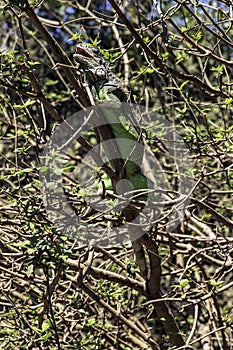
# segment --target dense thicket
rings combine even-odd
[[[0,180],[1,184],[0,211],[0,287],[0,349],[180,349],[227,350],[232,348],[232,242],[233,214],[232,210],[233,176],[232,168],[233,146],[232,106],[233,102],[232,82],[232,1],[113,1],[28,1],[11,0],[1,1],[0,124]],[[99,46],[114,71],[131,94],[131,99],[175,125],[185,145],[192,167],[186,175],[192,185],[186,193],[188,201],[179,224],[169,233],[166,229],[166,218],[179,191],[177,180],[179,175],[163,146],[163,140],[151,132],[148,125],[141,125],[144,138],[164,170],[164,175],[170,200],[161,216],[148,234],[150,241],[157,246],[162,269],[159,299],[147,292],[147,286],[155,276],[151,275],[146,284],[140,275],[130,244],[94,248],[80,242],[77,236],[68,235],[51,222],[45,209],[41,194],[40,157],[54,127],[72,114],[90,105],[88,94],[72,59],[76,42],[81,40]],[[63,187],[70,202],[76,209],[77,215],[82,215],[94,227],[102,228],[104,233],[121,219],[118,212],[109,217],[90,208],[85,198],[86,193],[79,185],[75,170],[85,156],[86,149],[77,144],[69,155],[63,175]],[[85,136],[89,144],[95,144],[95,133],[90,131]],[[93,169],[100,179],[107,179],[103,171]],[[103,181],[99,181],[98,191],[106,194]],[[172,327],[177,327],[179,334],[172,334]]]

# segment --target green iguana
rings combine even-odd
[[[109,67],[109,63],[104,60],[98,49],[80,44],[77,47],[77,51],[74,55],[74,60],[79,66],[84,75],[84,83],[86,83],[90,90],[94,103],[97,104],[107,102],[125,102],[129,99],[127,93],[122,86],[121,82],[112,72]],[[139,150],[139,147],[135,147],[135,151],[125,148],[126,143],[122,144],[118,143],[120,154],[128,154],[129,158],[126,160],[124,168],[126,174],[126,178],[132,183],[134,190],[146,189],[149,181],[141,172],[141,167],[143,152]],[[128,139],[134,142],[128,143],[137,145],[141,136],[132,133],[125,128],[119,120],[119,113],[112,113],[110,109],[106,115],[107,120],[112,131],[113,137],[116,138]]]
[[[105,61],[103,57],[97,48],[84,45],[80,43],[77,46],[76,52],[73,57],[75,62],[84,78],[84,82],[88,88],[92,99],[95,104],[110,102],[116,103],[128,101],[128,96],[119,79],[114,75],[109,66],[109,63]],[[127,142],[122,143],[118,142],[116,146],[121,157],[118,161],[118,170],[116,165],[114,169],[119,179],[125,179],[131,183],[133,191],[147,189],[149,181],[141,172],[141,166],[143,154],[137,147],[133,150],[132,144],[138,144],[140,137],[126,129],[119,119],[119,114],[116,107],[115,111],[111,108],[105,112],[106,123],[110,131],[110,137],[114,139],[129,139],[130,149],[125,149]],[[144,250],[140,239],[132,240],[132,244],[142,277],[147,280],[148,274]],[[138,215],[138,211],[127,208],[123,212],[127,222],[132,221]],[[138,197],[139,200],[143,200],[143,198]],[[100,130],[100,137],[103,137]],[[134,161],[137,160],[137,165]],[[127,152],[127,158],[125,155]]]

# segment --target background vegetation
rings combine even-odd
[[[0,349],[125,349],[183,349],[232,350],[232,321],[233,315],[232,244],[233,213],[232,209],[233,177],[232,167],[233,143],[232,107],[233,101],[232,82],[232,1],[133,1],[50,1],[28,1],[10,0],[1,2],[0,123],[1,184],[0,211]],[[184,218],[179,226],[171,234],[166,234],[163,219],[150,231],[150,239],[157,245],[162,267],[160,299],[155,300],[148,293],[133,256],[131,245],[93,248],[87,246],[61,232],[49,221],[41,199],[39,173],[39,158],[54,125],[90,103],[72,59],[76,42],[81,39],[86,42],[98,43],[116,72],[137,102],[165,116],[167,120],[176,124],[189,150],[193,165],[192,179],[194,184]],[[97,224],[94,213],[88,208],[76,182],[71,181],[72,170],[85,153],[80,146],[70,162],[71,166],[64,175],[64,185],[72,202]],[[175,196],[174,167],[168,161],[166,170],[167,180]],[[161,159],[167,159],[152,135],[147,135],[147,141],[155,153],[161,151]],[[179,336],[171,333],[170,324],[176,325],[180,331]],[[100,225],[107,226],[107,218],[102,214]],[[167,312],[163,318],[161,308]]]

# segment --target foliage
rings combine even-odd
[[[232,32],[231,1],[129,1],[118,2],[82,1],[6,1],[1,1],[0,104],[1,161],[0,238],[1,260],[0,349],[126,349],[201,349],[205,350],[230,349],[232,340],[232,234],[233,223],[232,200],[233,189],[232,156],[233,150],[232,103]],[[39,158],[55,124],[90,104],[77,69],[73,68],[72,55],[79,40],[100,46],[105,57],[131,93],[135,101],[157,112],[176,125],[189,150],[193,168],[189,175],[194,185],[190,194],[190,203],[185,209],[185,217],[177,228],[168,235],[163,219],[159,220],[149,233],[150,239],[157,243],[162,264],[161,291],[162,305],[168,305],[172,319],[177,324],[186,347],[180,346],[168,332],[168,319],[159,313],[160,299],[154,302],[148,291],[135,263],[130,243],[124,246],[114,245],[108,249],[84,245],[53,225],[43,206],[39,176]],[[87,152],[82,144],[76,144],[67,158],[63,185],[67,196],[77,212],[85,216],[94,226],[104,230],[121,222],[122,218],[120,214],[98,216],[87,204],[85,191],[80,189],[75,169]],[[176,189],[175,165],[167,158],[161,143],[148,131],[142,128],[145,140],[166,170],[165,175],[173,200]],[[94,169],[97,191],[105,192],[106,175],[102,169]],[[91,147],[96,144],[95,131],[86,133],[85,139]]]

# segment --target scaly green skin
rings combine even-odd
[[[113,73],[110,69],[108,62],[105,61],[99,51],[95,48],[79,44],[77,47],[77,51],[74,55],[74,61],[79,65],[79,69],[83,70],[85,81],[89,87],[95,102],[99,103],[110,102],[126,102],[128,98],[127,94],[121,85],[120,81]],[[125,163],[124,166],[125,176],[131,183],[134,190],[148,189],[148,180],[141,172],[141,166],[143,154],[140,154],[138,149],[131,154],[132,149],[125,149],[127,143],[126,141],[122,143],[118,142],[119,153],[126,155]],[[137,137],[129,131],[119,122],[118,113],[114,113],[111,108],[106,114],[106,118],[109,122],[113,134],[116,139],[128,139],[134,142],[128,143],[131,145],[138,142]],[[130,159],[127,158],[129,155]],[[135,162],[136,159],[137,165]]]
[[[132,152],[134,148],[133,146],[139,142],[139,138],[129,131],[125,127],[119,120],[119,114],[117,110],[117,103],[122,102],[127,102],[128,98],[127,94],[121,85],[120,81],[109,68],[109,64],[103,58],[98,49],[78,43],[76,52],[73,57],[75,62],[78,66],[84,77],[84,81],[88,86],[96,104],[107,102],[116,103],[116,113],[114,110],[114,106],[106,111],[105,117],[111,130],[112,134],[115,139],[124,139],[124,142],[119,142],[117,143],[123,166],[123,170],[121,176],[122,179],[127,179],[131,184],[133,190],[140,190],[147,189],[150,182],[141,172],[141,167],[143,155],[143,147]],[[145,257],[143,247],[138,239],[132,242],[142,276],[146,279],[147,275],[147,270]],[[138,213],[137,211],[131,211],[126,208],[125,212],[128,219],[130,221],[137,217]],[[144,201],[147,196],[141,196],[137,198]],[[127,138],[129,142],[127,146]]]

